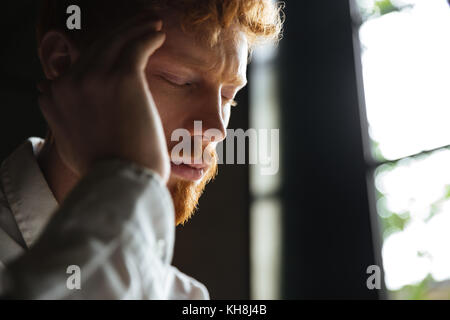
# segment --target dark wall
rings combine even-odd
[[[367,172],[363,134],[365,120],[359,104],[357,61],[359,57],[354,51],[354,37],[349,0],[300,1],[288,0],[286,4],[287,21],[284,39],[281,43],[280,59],[282,116],[284,190],[283,195],[284,216],[283,297],[293,299],[378,299],[381,291],[369,291],[366,286],[366,267],[377,263],[371,224],[369,200],[366,176]]]
[[[34,34],[35,8],[36,1],[32,0],[27,1],[6,2],[2,3],[2,13],[0,33],[1,48],[0,53],[0,101],[1,105],[0,120],[0,160],[5,157],[20,143],[30,136],[41,136],[45,134],[45,124],[36,103],[36,94],[35,83],[41,76],[36,50],[36,44]]]

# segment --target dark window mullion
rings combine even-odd
[[[433,153],[438,151],[447,149],[448,150],[450,149],[450,145],[444,145],[446,146],[439,147],[432,149],[423,151],[418,153],[403,157],[393,160],[373,161],[372,163],[367,163],[368,169],[374,169],[382,165],[387,164],[394,164],[394,165],[403,160],[408,159],[414,159],[423,156],[430,155]]]

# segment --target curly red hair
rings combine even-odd
[[[90,43],[102,34],[113,24],[117,24],[143,10],[149,10],[154,11],[156,16],[163,11],[177,12],[181,17],[181,27],[187,32],[193,32],[209,41],[212,46],[219,40],[222,34],[236,24],[245,34],[251,47],[258,43],[266,41],[278,41],[281,34],[283,20],[281,3],[276,3],[272,0],[129,0],[125,1],[121,0],[40,0],[40,8],[37,26],[37,39],[39,44],[47,31],[54,29],[65,31],[78,45],[86,45]],[[82,20],[83,26],[82,30],[72,31],[66,29],[67,7],[74,4],[79,5],[82,10]]]

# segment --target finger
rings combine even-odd
[[[144,71],[147,65],[148,61],[150,57],[156,50],[162,46],[165,41],[166,37],[165,33],[161,32],[153,32],[142,35],[130,42],[126,49],[125,49],[120,57],[120,62],[119,69],[127,71],[131,70],[134,71]]]
[[[113,68],[114,66],[122,56],[123,51],[128,51],[131,42],[139,42],[142,37],[146,38],[150,35],[160,32],[162,26],[162,22],[148,22],[141,25],[136,26],[124,32],[115,43],[111,46],[109,51],[110,61]]]
[[[112,33],[96,43],[88,50],[92,53],[86,55],[87,57],[86,62],[95,61],[98,63],[96,67],[100,69],[106,70],[114,68],[114,65],[117,61],[122,51],[129,41],[143,34],[151,32],[160,31],[162,28],[162,20],[153,20],[149,19],[148,15],[144,15],[126,22]]]
[[[103,38],[100,49],[104,49],[106,45],[111,51],[115,49],[120,48],[131,38],[135,37],[135,30],[144,27],[151,28],[159,32],[162,28],[162,21],[153,17],[155,16],[149,16],[148,14],[144,14],[131,19],[126,21]]]
[[[93,43],[92,46],[100,45],[102,50],[107,44],[113,43],[121,34],[134,27],[142,24],[148,22],[154,22],[156,28],[161,28],[162,24],[159,19],[154,14],[147,11],[137,15],[131,18],[127,19],[117,26],[113,27],[113,28],[106,32],[106,34]]]
[[[158,30],[156,31],[160,31],[162,26],[162,22],[161,19],[156,16],[153,12],[150,12],[146,11],[148,12],[143,12],[131,18],[126,20],[114,29],[109,32],[107,36],[110,39],[108,40],[113,39],[117,37],[117,35],[133,27],[146,22],[154,22],[155,26]]]

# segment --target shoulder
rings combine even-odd
[[[209,293],[207,289],[203,284],[191,277],[183,273],[173,266],[171,266],[170,269],[168,283],[169,288],[168,300],[209,300],[210,298]]]
[[[24,249],[21,243],[21,234],[18,228],[13,214],[4,191],[1,181],[0,182],[0,271],[5,264],[12,260],[19,255],[23,253]]]
[[[1,180],[0,183],[0,229],[2,229],[9,234],[13,233],[15,234],[16,233],[14,229],[17,228],[15,223],[15,219],[12,210],[10,206],[6,195],[4,189],[4,188]]]
[[[0,214],[4,212],[6,212],[11,213],[11,211],[5,197],[1,188],[1,183],[0,186]]]
[[[3,186],[0,180],[0,212],[4,211],[2,210],[6,210],[10,212],[11,212],[9,208],[8,201],[7,203],[6,197],[4,193]]]
[[[5,195],[1,181],[0,182],[0,228],[7,232],[10,232],[11,226],[11,222],[15,221],[14,220],[14,217],[12,211]]]
[[[0,191],[0,270],[4,268],[4,265],[13,260],[24,252],[23,248],[15,238],[20,236],[18,231],[17,231],[12,227],[14,222],[13,219],[12,214],[2,193]]]

